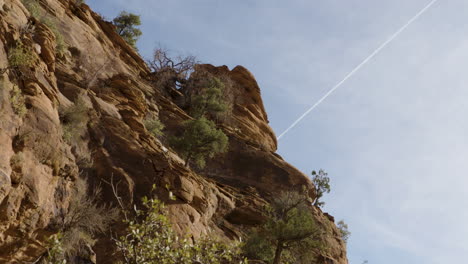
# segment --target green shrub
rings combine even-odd
[[[63,55],[66,51],[68,47],[68,46],[65,42],[64,38],[62,34],[59,30],[56,23],[53,19],[48,17],[41,18],[41,22],[47,26],[53,33],[55,37],[56,45],[56,53],[60,55]]]
[[[171,264],[175,263],[182,264],[208,263],[213,264],[226,264],[230,263],[243,264],[247,264],[246,260],[242,258],[238,243],[230,244],[224,243],[211,238],[205,238],[193,243],[188,239],[180,238],[174,233],[167,217],[167,212],[164,204],[159,199],[149,199],[145,197],[142,199],[143,209],[141,210],[135,208],[135,216],[124,221],[127,226],[124,235],[115,240],[118,250],[123,256],[125,263],[130,264],[138,263],[157,264]]]
[[[26,8],[30,12],[31,16],[35,18],[48,27],[53,33],[55,37],[56,41],[56,53],[60,55],[64,54],[68,47],[68,46],[65,42],[64,38],[60,31],[59,31],[55,21],[53,19],[43,12],[37,0],[23,0],[23,3]],[[75,0],[77,5],[83,3],[83,1]]]
[[[226,152],[228,148],[228,137],[224,134],[222,130],[216,128],[216,125],[211,121],[203,117],[197,119],[184,122],[184,131],[181,137],[174,137],[170,139],[170,143],[184,159],[186,167],[193,159],[199,168],[204,168],[206,162],[206,158],[212,158],[217,154]]]
[[[70,144],[77,141],[84,131],[89,120],[88,109],[83,99],[78,98],[73,105],[61,110],[60,115],[63,126],[62,125],[63,131],[63,137],[66,142]]]
[[[12,90],[10,92],[10,102],[14,112],[16,114],[21,118],[26,114],[27,110],[25,103],[25,99],[23,95],[21,90],[19,89],[17,85],[14,85]]]
[[[31,16],[37,19],[38,19],[42,16],[42,12],[38,1],[36,0],[22,0],[23,4],[29,12]]]
[[[47,250],[45,258],[43,263],[48,264],[66,264],[67,262],[64,257],[64,251],[62,245],[63,238],[61,233],[56,233],[58,234],[53,235],[48,239],[46,243],[47,245]]]
[[[164,125],[159,119],[148,119],[144,120],[144,125],[147,130],[155,137],[158,138],[163,134],[162,130],[163,130],[165,126]]]
[[[32,67],[37,58],[37,56],[33,50],[32,49],[25,46],[22,41],[18,40],[15,47],[10,49],[8,52],[8,59],[9,67],[11,68],[26,67]]]

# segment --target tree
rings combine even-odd
[[[351,234],[351,233],[348,229],[348,225],[343,221],[345,220],[340,220],[337,224],[337,228],[339,229],[341,236],[342,239],[346,244],[348,239]]]
[[[145,119],[144,121],[144,125],[150,134],[157,138],[161,137],[163,134],[164,124],[158,119],[155,118],[151,119]]]
[[[141,25],[140,16],[135,14],[126,12],[127,11],[122,11],[115,19],[114,17],[113,23],[116,28],[116,32],[131,46],[136,49],[136,43],[139,38],[142,34],[141,30],[135,27]]]
[[[165,89],[169,88],[173,88],[180,89],[186,82],[190,74],[194,69],[194,68],[197,63],[197,59],[193,56],[177,56],[173,58],[169,55],[169,51],[161,47],[154,50],[152,59],[147,62],[153,74],[152,81],[156,83],[157,86]]]
[[[183,123],[184,131],[181,137],[173,137],[170,141],[171,145],[175,148],[184,159],[186,167],[193,159],[198,167],[203,168],[206,162],[205,160],[207,157],[212,158],[215,154],[226,152],[228,147],[228,137],[219,129],[217,129],[214,123],[204,117],[201,117],[196,119],[187,121]]]
[[[330,180],[327,173],[323,170],[322,169],[317,173],[316,171],[312,171],[312,175],[313,177],[312,181],[316,188],[316,198],[313,204],[316,206],[321,207],[325,204],[323,201],[320,201],[324,194],[330,192]]]
[[[224,83],[220,79],[216,77],[212,77],[207,80],[205,86],[206,88],[202,90],[199,94],[194,96],[192,100],[191,107],[191,115],[196,118],[199,118],[207,114],[214,117],[221,115],[228,109],[228,104],[223,100]]]
[[[244,249],[247,257],[264,261],[275,264],[281,263],[282,257],[286,255],[289,260],[295,261],[306,256],[311,258],[310,254],[321,250],[321,238],[322,234],[315,221],[312,214],[308,197],[305,191],[303,193],[295,192],[285,192],[273,201],[268,209],[268,219],[262,227],[254,231],[247,241]]]
[[[247,260],[241,257],[239,243],[224,243],[211,238],[203,238],[192,243],[190,239],[178,237],[173,231],[168,219],[165,205],[159,199],[143,197],[142,202],[143,207],[141,210],[134,207],[133,217],[126,218],[124,221],[127,227],[124,234],[118,238],[114,238],[117,248],[122,255],[126,264],[137,264],[141,263],[152,264],[170,264],[174,263],[183,264],[198,264],[202,263],[223,264],[235,263],[238,264],[247,264]],[[130,215],[130,212],[125,212],[124,215]]]

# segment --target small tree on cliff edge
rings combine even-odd
[[[135,27],[141,25],[140,16],[135,14],[126,12],[127,11],[122,11],[117,17],[113,19],[113,23],[116,28],[116,32],[131,46],[136,49],[136,43],[139,38],[142,34],[141,30]]]
[[[351,233],[348,228],[348,225],[343,221],[345,220],[341,220],[337,223],[337,227],[340,232],[341,237],[344,242],[347,243],[349,236],[350,238]]]
[[[228,147],[228,137],[219,129],[217,129],[214,123],[204,117],[201,117],[197,119],[184,122],[184,133],[179,137],[175,137],[170,140],[171,145],[175,148],[184,159],[186,167],[193,159],[198,167],[203,168],[206,162],[205,159],[208,157],[212,157],[216,154],[226,152]]]
[[[273,201],[268,209],[268,219],[266,223],[251,234],[244,247],[244,252],[249,259],[255,259],[265,261],[269,263],[280,264],[282,259],[287,259],[293,263],[304,263],[300,260],[306,260],[310,262],[315,254],[322,250],[322,244],[321,239],[323,235],[316,223],[313,217],[310,206],[310,202],[306,193],[294,192],[284,192]]]
[[[213,117],[218,117],[222,115],[227,112],[229,105],[225,102],[223,93],[225,87],[224,83],[217,77],[211,77],[204,82],[206,87],[201,93],[197,95],[192,98],[191,107],[191,115],[195,118],[199,118],[207,114]]]
[[[313,177],[312,181],[316,188],[316,198],[313,204],[316,206],[321,207],[325,204],[324,202],[320,200],[323,196],[325,193],[329,193],[330,191],[330,180],[327,173],[323,170],[322,169],[317,173],[316,171],[312,171],[312,175]]]

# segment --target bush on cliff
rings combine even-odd
[[[84,101],[82,98],[77,98],[74,104],[66,108],[60,108],[60,115],[63,126],[63,138],[66,142],[70,144],[77,141],[83,133],[86,128],[88,121],[89,121],[88,110]]]
[[[37,58],[37,56],[32,49],[25,46],[22,41],[18,40],[15,47],[11,48],[8,52],[8,59],[9,67],[15,69],[15,68],[24,67],[29,67],[33,66]]]
[[[76,263],[76,259],[82,257],[87,258],[89,254],[89,248],[95,244],[95,239],[96,235],[107,232],[111,224],[117,220],[119,213],[117,209],[104,204],[99,201],[101,197],[101,188],[90,189],[88,183],[83,178],[77,178],[72,193],[67,212],[60,211],[59,221],[54,224],[58,227],[59,232],[49,238],[48,245],[49,246],[44,259],[46,264],[71,263]]]
[[[23,4],[29,12],[31,17],[33,17],[38,20],[45,25],[51,30],[55,37],[56,46],[55,47],[56,53],[61,56],[64,54],[68,47],[61,32],[58,30],[57,23],[55,18],[49,15],[41,9],[40,5],[38,0],[22,0]]]
[[[150,134],[157,138],[159,138],[163,134],[162,130],[163,130],[165,126],[164,125],[160,120],[155,118],[156,119],[145,119],[144,121],[144,125]]]
[[[22,92],[17,85],[14,85],[11,91],[10,92],[10,102],[14,112],[16,114],[21,118],[27,113],[27,109],[25,103],[25,97],[24,97]]]
[[[170,139],[170,143],[184,159],[186,167],[191,161],[195,161],[195,164],[200,168],[204,168],[206,162],[206,158],[212,158],[217,154],[226,152],[228,147],[228,137],[219,129],[217,129],[214,123],[204,117],[201,117],[197,119],[186,121],[183,125],[184,131],[181,137],[174,137]]]
[[[119,252],[123,257],[124,263],[129,264],[141,263],[154,264],[194,264],[199,263],[222,264],[234,263],[239,264],[247,264],[246,260],[241,256],[240,248],[238,243],[227,244],[207,237],[191,243],[191,239],[178,237],[173,231],[169,221],[164,203],[157,199],[144,197],[142,200],[143,209],[134,208],[133,217],[129,217],[123,222],[128,226],[124,234],[118,238],[114,239]],[[130,215],[132,212],[127,212],[123,215]]]

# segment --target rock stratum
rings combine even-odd
[[[46,251],[45,244],[46,238],[58,231],[54,224],[67,212],[74,185],[80,174],[86,172],[93,185],[102,185],[104,200],[111,202],[114,198],[110,187],[101,182],[119,182],[119,192],[130,202],[150,193],[152,185],[167,186],[177,199],[167,203],[174,229],[179,233],[189,232],[195,239],[205,234],[212,234],[229,239],[238,239],[249,228],[263,222],[261,211],[266,201],[281,191],[305,185],[314,196],[314,187],[308,177],[286,162],[276,153],[276,137],[268,122],[259,87],[253,75],[241,65],[231,70],[224,66],[200,65],[210,72],[229,76],[233,83],[233,110],[231,122],[220,125],[229,138],[229,151],[210,160],[205,169],[198,172],[185,167],[181,158],[164,143],[150,135],[143,125],[143,119],[149,115],[158,116],[168,130],[174,129],[190,117],[168,93],[155,89],[148,77],[151,73],[143,59],[115,32],[112,24],[105,21],[85,4],[78,5],[66,0],[40,0],[40,6],[55,22],[68,48],[60,57],[54,52],[57,40],[49,28],[31,16],[20,0],[0,0],[0,70],[8,68],[8,52],[20,38],[37,53],[38,60],[18,77],[5,69],[0,77],[0,263],[33,263]],[[63,130],[59,115],[60,110],[73,104],[80,97],[89,111],[90,119],[78,143],[69,144],[62,138]],[[318,223],[329,235],[326,239],[326,253],[319,257],[321,263],[347,264],[345,245],[331,217],[316,208],[313,213]],[[93,249],[96,253],[97,263],[111,263],[112,253],[107,246],[108,240],[101,238]],[[11,95],[14,88],[20,89],[25,99],[26,113],[23,117],[15,113]]]

